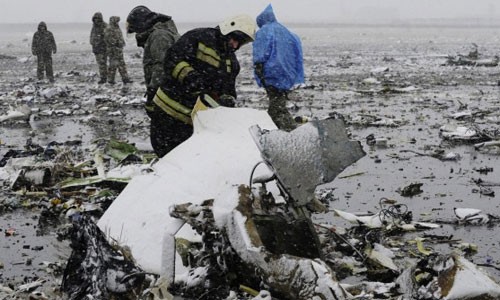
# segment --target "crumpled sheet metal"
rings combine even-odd
[[[142,290],[146,278],[143,270],[136,266],[133,260],[132,260],[121,251],[115,249],[107,241],[103,233],[89,216],[82,215],[75,215],[73,218],[73,230],[71,236],[71,246],[73,250],[65,269],[61,285],[61,289],[69,299],[112,299],[118,296],[124,299],[128,299],[130,295],[136,295],[138,290]]]
[[[340,300],[349,299],[351,295],[345,291],[336,279],[334,271],[321,259],[310,259],[286,254],[276,255],[267,251],[258,237],[257,231],[251,217],[252,212],[248,205],[252,200],[249,189],[241,187],[235,188],[232,193],[238,193],[240,204],[225,221],[225,228],[228,239],[233,249],[247,266],[253,266],[265,284],[284,299],[336,299]]]
[[[443,256],[436,260],[432,268],[438,274],[426,287],[422,286],[418,291],[418,295],[423,299],[444,299],[448,300],[457,299],[500,299],[500,286],[474,264],[463,257],[452,253],[449,257]]]
[[[314,192],[316,187],[321,184],[330,182],[347,167],[366,155],[359,141],[351,141],[347,134],[343,120],[330,118],[322,120],[309,122],[290,132],[277,130],[269,131],[261,130],[257,125],[250,128],[251,133],[265,161],[273,168],[276,175],[284,188],[295,201],[294,205],[301,206],[305,205],[314,199]]]
[[[427,222],[412,221],[408,222],[390,215],[385,214],[380,211],[374,214],[370,215],[363,215],[359,216],[354,213],[352,213],[336,209],[333,209],[334,214],[352,223],[365,226],[369,228],[379,228],[391,226],[396,226],[400,228],[405,231],[413,231],[419,229],[434,229],[442,227],[441,225]]]

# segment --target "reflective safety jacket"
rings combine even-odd
[[[228,95],[236,97],[235,81],[240,69],[239,63],[233,50],[228,46],[226,37],[216,28],[199,28],[187,32],[183,35],[179,39],[166,53],[164,69],[165,73],[165,79],[153,100],[155,104],[168,114],[186,123],[190,123],[191,112],[199,95],[207,94],[217,101],[221,95]]]
[[[256,37],[253,43],[253,64],[263,64],[263,78],[265,82],[265,86],[272,86],[280,90],[289,90],[293,85],[305,82],[304,81],[303,56],[301,42],[298,36],[277,21],[271,5],[268,5],[264,11],[257,16],[257,24],[260,28],[256,33]],[[263,86],[259,76],[256,74],[255,78],[259,86]]]

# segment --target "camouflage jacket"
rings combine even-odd
[[[107,24],[102,20],[102,16],[100,13],[96,13],[93,18],[93,25],[91,30],[90,39],[90,44],[92,45],[92,49],[93,53],[97,54],[100,53],[104,53],[106,52],[105,29],[107,28]],[[96,21],[97,18],[100,21]]]
[[[57,49],[55,41],[53,34],[49,31],[45,29],[41,30],[40,29],[34,33],[32,43],[32,55],[50,54],[55,53]]]
[[[165,76],[164,69],[164,60],[166,52],[178,39],[180,36],[173,20],[168,20],[170,21],[156,23],[149,32],[149,36],[144,46],[143,65],[145,80],[147,88],[156,90],[159,87],[162,80]]]
[[[108,54],[112,55],[117,52],[121,52],[125,45],[125,40],[124,42],[123,34],[118,24],[120,17],[111,17],[109,26],[105,30],[105,38]]]

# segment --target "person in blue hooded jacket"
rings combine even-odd
[[[257,15],[256,22],[260,29],[256,32],[256,37],[253,43],[253,59],[255,79],[259,87],[264,87],[269,98],[269,105],[268,112],[272,119],[279,129],[290,131],[296,128],[297,124],[286,107],[286,103],[288,99],[288,93],[293,86],[304,82],[303,56],[301,42],[299,37],[284,26],[278,22],[270,3],[261,14]]]

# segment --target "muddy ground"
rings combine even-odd
[[[495,28],[456,26],[384,26],[290,25],[302,37],[307,84],[291,93],[290,109],[294,115],[322,119],[336,112],[344,115],[353,138],[361,141],[367,155],[342,173],[337,179],[321,188],[334,190],[330,207],[351,212],[377,212],[380,208],[380,200],[386,198],[408,206],[415,219],[442,223],[444,227],[426,233],[449,236],[479,246],[470,259],[479,264],[500,265],[500,242],[496,236],[497,224],[470,226],[456,223],[453,208],[476,208],[495,216],[500,216],[500,158],[498,150],[477,151],[471,142],[445,140],[439,133],[442,125],[476,126],[489,132],[499,131],[500,73],[499,67],[445,66],[446,55],[467,54],[475,43],[481,56],[486,58],[495,56],[500,42]],[[125,58],[134,84],[98,85],[95,61],[88,44],[90,24],[48,25],[58,42],[59,51],[54,57],[55,85],[36,81],[36,61],[30,56],[29,45],[35,25],[3,25],[0,36],[0,53],[8,57],[0,59],[0,115],[5,114],[11,106],[26,104],[35,112],[29,122],[0,124],[0,158],[10,149],[22,149],[28,139],[43,146],[53,141],[81,140],[83,150],[91,150],[93,139],[114,137],[134,143],[145,153],[151,150],[148,139],[148,120],[140,104],[143,96],[141,53],[135,45],[133,37],[128,37]],[[29,197],[12,194],[5,184],[0,199],[5,208],[9,202],[13,208],[0,211],[0,284],[15,287],[38,278],[44,279],[41,290],[48,291],[58,287],[61,271],[70,252],[67,241],[57,240],[57,225],[38,236],[41,203],[25,204]],[[266,109],[265,93],[256,87],[251,74],[251,46],[246,46],[238,52],[242,68],[238,81],[238,106]],[[420,154],[429,154],[432,148],[458,154],[458,160],[442,160]],[[350,226],[331,213],[315,216],[316,221],[340,226]],[[421,183],[422,192],[411,197],[402,196],[399,190],[413,183]],[[358,124],[369,116],[392,121],[396,126]],[[485,195],[476,183],[478,179],[494,184],[489,187],[493,193]],[[370,135],[385,141],[387,145],[367,145],[366,138]],[[452,118],[459,111],[470,111],[474,117],[463,120]],[[493,266],[484,268],[499,282],[500,274]],[[427,245],[440,251],[452,251],[441,245]],[[54,96],[48,97],[41,96],[51,89],[58,89]],[[183,32],[194,25],[184,24],[180,28]],[[12,228],[17,234],[6,234]],[[492,168],[488,173],[478,171]]]

